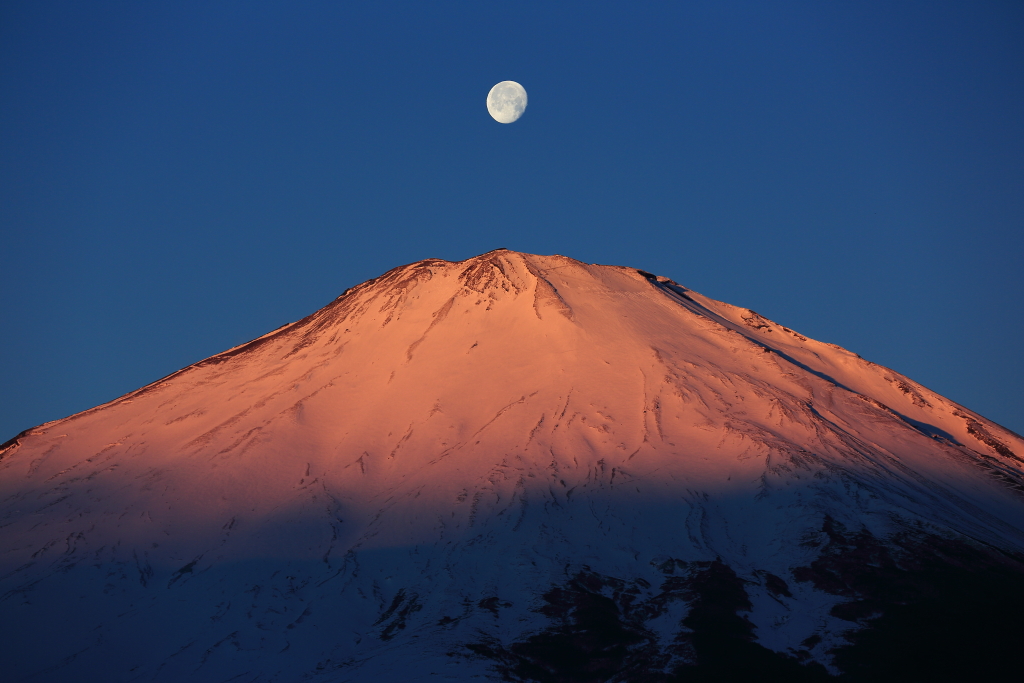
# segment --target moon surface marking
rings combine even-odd
[[[527,106],[527,94],[523,86],[514,81],[502,81],[493,86],[488,94],[486,102],[488,111],[494,120],[500,123],[506,124],[514,122],[522,116]]]

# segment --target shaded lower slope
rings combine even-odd
[[[831,649],[832,671],[811,660],[822,638],[813,635],[787,653],[770,650],[757,642],[755,628],[746,615],[752,608],[746,581],[720,560],[705,562],[663,561],[659,568],[666,578],[655,590],[644,580],[627,581],[583,570],[564,584],[547,590],[537,611],[550,619],[549,627],[507,645],[492,637],[466,646],[473,655],[491,660],[504,680],[543,683],[743,683],[747,681],[827,683],[909,683],[1020,680],[1019,646],[1024,633],[1024,557],[1012,557],[991,548],[932,535],[906,534],[883,543],[865,529],[852,533],[827,516],[820,533],[827,539],[821,557],[807,566],[794,568],[791,578],[842,598],[831,613],[850,623],[844,642]],[[672,638],[659,637],[648,625],[671,614],[673,605],[684,613]],[[784,578],[761,572],[775,597],[793,597]]]
[[[668,683],[672,681],[791,681],[795,683],[830,680],[825,668],[818,664],[802,665],[796,657],[774,652],[756,643],[753,624],[737,612],[750,610],[751,606],[742,580],[722,561],[686,563],[672,560],[664,564],[668,575],[657,594],[640,600],[641,586],[586,571],[581,572],[564,586],[553,588],[544,595],[545,605],[537,610],[555,622],[547,629],[506,647],[493,640],[467,645],[471,652],[498,662],[497,668],[507,680],[543,683],[595,683],[609,681]],[[645,627],[646,622],[664,616],[675,601],[688,610],[673,641],[660,644],[656,635]],[[680,570],[681,576],[670,576]]]

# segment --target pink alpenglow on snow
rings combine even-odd
[[[984,577],[987,587],[1020,575],[1024,540],[1024,439],[887,368],[641,270],[498,250],[463,262],[428,260],[395,269],[352,289],[309,317],[187,368],[102,406],[28,430],[4,445],[0,461],[0,596],[4,669],[12,680],[465,680],[680,680],[704,667],[744,681],[744,665],[783,680],[821,680],[875,666],[868,633],[880,633],[928,666],[940,641],[898,621],[955,581],[965,597],[990,589],[956,577]]]

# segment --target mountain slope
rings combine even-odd
[[[1024,439],[888,369],[643,271],[498,250],[461,263],[430,260],[399,268],[354,288],[315,314],[97,408],[29,430],[4,445],[0,462],[0,597],[6,617],[0,632],[16,680],[179,680],[186,675],[206,680],[460,680],[472,675],[540,680],[585,680],[690,675],[724,642],[810,676],[836,674],[854,632],[903,599],[864,586],[857,565],[886,567],[897,584],[942,554],[943,571],[1015,572],[1024,544]],[[606,634],[604,646],[578,640],[582,632]],[[558,659],[577,649],[579,662]]]

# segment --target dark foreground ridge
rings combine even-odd
[[[490,659],[506,681],[546,683],[740,683],[751,681],[788,683],[849,682],[1017,681],[1020,673],[1019,642],[1024,633],[1024,562],[994,550],[931,535],[897,539],[885,545],[865,530],[853,534],[826,516],[822,556],[807,567],[796,568],[793,577],[846,600],[833,607],[832,615],[851,622],[846,644],[830,650],[839,673],[833,674],[809,658],[821,639],[814,635],[788,654],[772,651],[755,642],[755,627],[743,614],[752,608],[744,580],[720,560],[705,563],[666,559],[659,567],[666,579],[654,592],[646,581],[625,581],[586,570],[546,592],[540,612],[552,622],[545,630],[505,647],[492,637],[467,645],[472,656]],[[671,612],[674,605],[687,612],[673,641],[664,644],[644,625]],[[790,588],[782,578],[762,571],[761,577],[774,597],[791,597]]]

